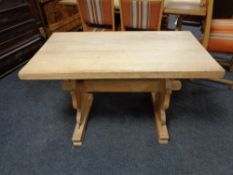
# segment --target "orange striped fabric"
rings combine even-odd
[[[158,29],[159,24],[161,17],[160,11],[162,7],[162,1],[160,0],[120,0],[121,3],[122,17],[125,28],[131,29],[148,30],[154,30]]]
[[[228,19],[230,20],[214,20],[212,21],[211,30],[208,46],[208,50],[210,51],[219,52],[229,53],[233,53],[233,19]]]
[[[225,32],[217,31],[219,32],[212,32],[210,35],[208,46],[208,50],[210,51],[219,52],[229,53],[233,53],[233,31]]]
[[[213,21],[212,19],[211,30],[212,31],[233,31],[233,19],[214,19]]]
[[[112,0],[78,0],[79,5],[81,13],[82,13],[83,19],[86,24],[106,25],[112,25]]]

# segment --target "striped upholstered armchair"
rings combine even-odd
[[[112,0],[77,0],[80,13],[82,22],[83,30],[86,31],[114,31],[115,29],[114,10],[114,1]]]
[[[164,0],[120,0],[120,4],[121,22],[121,30],[160,30],[163,12]]]
[[[218,52],[230,54],[233,54],[233,19],[216,19],[212,21],[210,33],[208,45],[208,50],[214,52]],[[231,60],[230,67],[230,71],[233,71],[233,60]]]
[[[224,61],[221,59],[218,60],[221,65],[230,67],[230,71],[233,71],[233,19],[215,19],[213,20],[212,20],[209,38],[207,49],[212,52],[224,53],[232,55],[232,59],[229,61]],[[227,84],[231,85],[232,90],[233,88],[233,81],[229,80],[214,80],[216,81]]]

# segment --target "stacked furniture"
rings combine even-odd
[[[173,14],[178,16],[177,23],[177,30],[181,30],[182,25],[196,25],[201,27],[202,29],[203,35],[201,41],[202,45],[206,48],[208,44],[208,40],[211,22],[213,10],[213,0],[202,0],[197,3],[192,2],[192,1],[181,0],[179,1],[172,1],[165,4],[165,8],[164,12],[167,14]]]
[[[52,33],[54,32],[67,31],[77,30],[81,25],[81,21],[79,13],[76,5],[70,4],[65,4],[61,1],[57,0],[38,0],[38,5],[40,8],[41,15],[43,18],[44,23],[44,27],[48,36]]]
[[[36,4],[33,0],[14,0],[10,1],[6,0],[1,0],[0,7],[0,17],[1,15],[0,22],[0,77],[2,77],[15,69],[26,62],[41,46],[45,42],[40,32],[44,32],[41,27],[42,26],[38,11]]]

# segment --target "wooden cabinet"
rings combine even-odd
[[[81,21],[77,6],[75,5],[67,5],[60,3],[59,4],[59,0],[38,0],[42,15],[44,19],[45,23],[45,27],[48,34],[49,36],[52,32],[59,31],[68,31],[77,30],[81,25]]]
[[[5,75],[27,61],[36,51],[40,48],[44,41],[43,37],[42,37],[39,29],[41,26],[41,22],[38,9],[36,9],[36,3],[32,0],[0,0],[0,77]]]

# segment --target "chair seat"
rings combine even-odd
[[[219,31],[215,32],[212,32],[210,35],[208,46],[208,50],[210,51],[219,52],[229,53],[233,53],[233,31]]]

